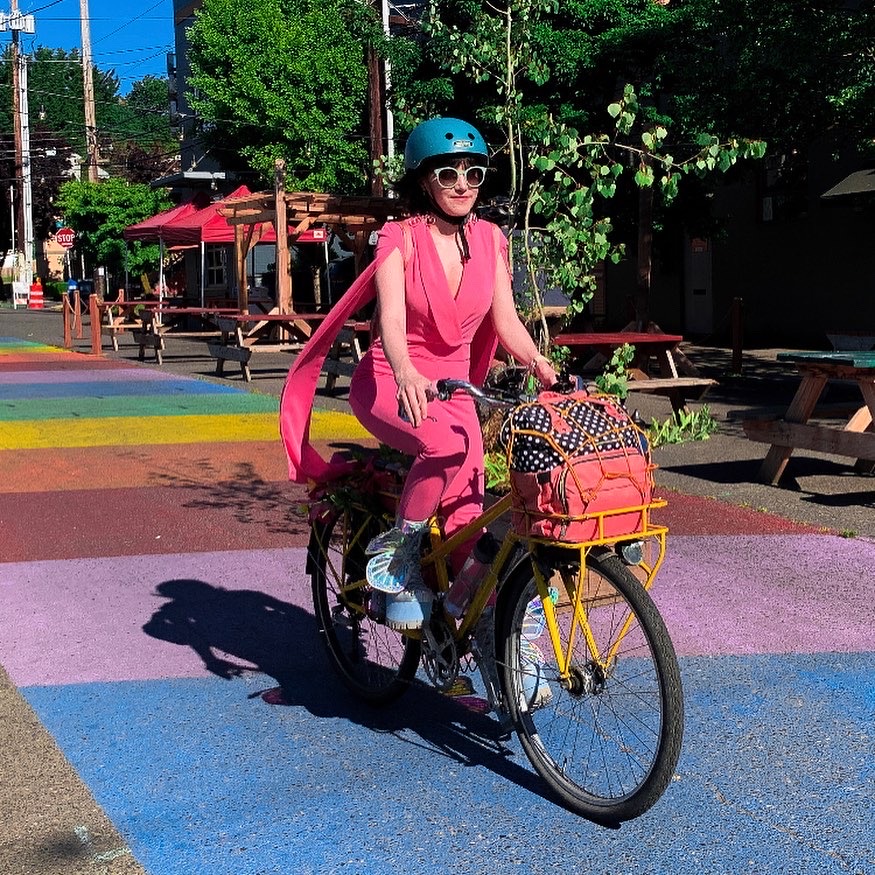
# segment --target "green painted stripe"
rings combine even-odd
[[[257,413],[217,416],[127,417],[80,420],[71,419],[8,422],[0,431],[0,450],[37,449],[55,447],[99,446],[128,446],[179,443],[280,440],[277,414]],[[311,426],[311,440],[351,440],[369,438],[369,434],[352,415],[330,411],[314,411]]]
[[[148,417],[264,413],[278,413],[278,400],[272,396],[248,393],[202,395],[188,394],[148,396],[142,395],[18,399],[0,400],[0,421],[43,420],[65,419],[80,420],[100,418]]]

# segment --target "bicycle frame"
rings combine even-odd
[[[508,562],[520,546],[530,560],[539,595],[543,604],[548,632],[562,677],[568,678],[578,628],[584,636],[593,659],[607,672],[621,646],[633,618],[627,617],[608,654],[601,654],[589,624],[583,600],[586,594],[583,582],[588,554],[594,549],[632,540],[641,540],[655,546],[655,557],[650,561],[643,559],[637,566],[643,574],[642,584],[646,590],[650,588],[665,556],[667,527],[651,523],[650,512],[667,504],[659,498],[648,505],[598,512],[587,517],[596,519],[599,537],[583,542],[560,542],[529,535],[522,535],[510,529],[506,532],[497,555],[477,588],[463,617],[451,624],[454,640],[461,641],[468,635],[481,617],[492,595],[518,562]],[[443,539],[437,519],[432,520],[430,530],[430,548],[422,560],[423,569],[433,568],[438,593],[446,593],[450,585],[447,559],[455,549],[477,537],[482,530],[508,514],[513,506],[512,495],[507,494],[447,539]],[[550,595],[549,565],[540,557],[543,552],[557,550],[568,553],[568,564],[579,568],[577,582],[565,583],[565,588],[572,600],[574,621],[567,645],[563,649],[554,602]],[[615,514],[625,514],[640,511],[643,524],[638,532],[620,536],[605,536],[605,519]],[[416,638],[422,638],[421,630],[408,630],[403,634]]]

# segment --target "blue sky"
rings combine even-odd
[[[114,69],[119,80],[121,94],[126,94],[134,82],[148,75],[166,76],[166,54],[173,49],[173,0],[88,0],[92,55],[95,65],[102,70]],[[37,46],[82,51],[80,0],[18,0],[20,13],[35,15],[35,31],[33,35],[22,33],[20,39],[23,51],[30,52]],[[0,49],[10,42],[10,33],[0,33]],[[10,0],[0,0],[0,10],[8,13],[11,8]]]

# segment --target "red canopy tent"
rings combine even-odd
[[[158,240],[162,248],[159,275],[159,289],[163,289],[163,246],[180,247],[199,246],[201,257],[200,273],[201,279],[200,299],[204,306],[205,244],[233,244],[235,240],[235,227],[219,212],[225,205],[225,200],[210,202],[208,196],[200,191],[191,201],[126,228],[123,233],[127,240]],[[323,228],[308,230],[296,236],[296,242],[326,243],[328,235]],[[271,222],[263,222],[259,243],[276,243],[276,232]],[[228,199],[250,196],[252,192],[244,184],[227,196]]]
[[[169,210],[163,211],[145,220],[125,228],[122,234],[126,240],[155,241],[159,242],[159,302],[163,296],[164,282],[164,252],[167,230],[174,222],[184,219],[208,207],[210,203],[209,196],[203,192],[198,192],[193,198]]]
[[[157,214],[145,220],[125,228],[123,234],[125,240],[160,240],[165,228],[174,221],[183,219],[210,205],[208,195],[199,192],[194,198],[175,207]]]
[[[208,195],[200,191],[189,201],[171,210],[163,212],[144,221],[125,228],[123,234],[126,240],[158,240],[161,247],[159,270],[159,300],[163,293],[163,266],[165,246],[201,246],[201,287],[200,292],[201,306],[204,306],[204,285],[205,263],[204,245],[208,243],[225,244],[233,243],[235,238],[234,228],[218,211],[223,205],[223,201],[210,202]],[[259,242],[276,243],[276,236],[272,225],[266,224]],[[228,197],[246,196],[252,192],[245,186],[241,186]]]
[[[195,245],[203,243],[233,243],[235,239],[234,227],[218,212],[224,205],[224,199],[207,204],[202,208],[179,215],[164,225],[162,231],[166,243],[175,246]],[[272,225],[268,224],[264,230],[259,242],[275,243],[276,237]],[[238,197],[252,194],[244,184],[226,197]]]

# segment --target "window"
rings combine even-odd
[[[227,247],[223,245],[207,245],[205,250],[206,272],[206,287],[227,287],[227,273],[226,269],[227,257]]]

